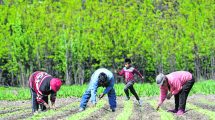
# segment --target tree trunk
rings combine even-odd
[[[156,73],[158,74],[159,73],[163,73],[163,67],[162,60],[156,62],[157,66],[156,64],[157,69]]]
[[[175,67],[176,63],[175,56],[173,53],[172,55],[170,55],[169,61],[170,67],[170,71],[168,72],[172,72],[175,71]]]
[[[26,70],[25,79],[25,86],[29,85],[28,84],[28,80],[30,79],[28,79],[31,73],[31,68],[27,68]]]
[[[70,71],[71,73],[70,69],[70,65],[71,67],[70,62],[70,57],[69,52],[66,41],[65,40],[66,52],[66,73],[65,71],[66,79],[66,85],[71,85],[71,76]]]
[[[14,72],[11,72],[11,86],[17,85],[18,84],[17,80],[14,76]]]
[[[115,79],[115,83],[118,83],[117,75],[118,74],[114,72],[118,70],[118,68],[115,61],[115,57],[112,57],[112,63],[113,63],[112,67],[112,71]]]
[[[0,0],[0,4],[3,5],[4,3],[4,1],[2,0]]]
[[[200,59],[198,53],[198,47],[194,42],[194,51],[195,57],[194,61],[195,67],[195,72],[196,80],[200,80],[201,76],[200,63]]]
[[[41,63],[40,63],[39,48],[37,49],[37,53],[36,56],[38,56],[36,58],[38,64],[37,64],[37,68],[41,68]],[[38,46],[39,47],[39,46]]]
[[[80,84],[83,85],[84,83],[85,75],[85,71],[84,66],[81,71],[81,80]]]
[[[1,82],[3,81],[2,76],[2,72],[4,71],[1,71],[0,74],[0,86],[2,83]],[[0,70],[1,70],[1,69],[0,68]]]
[[[79,72],[78,67],[75,67],[73,65],[74,78],[74,84],[77,84],[78,79],[77,81],[78,77],[78,70]],[[75,66],[77,66],[76,64]],[[76,70],[74,69],[76,68]]]
[[[78,74],[78,84],[82,85],[84,81],[84,68],[83,64],[78,64],[78,71],[79,69]]]
[[[210,70],[211,74],[210,79],[211,79],[215,80],[215,58],[214,54],[212,55],[211,56],[211,72]]]
[[[21,83],[20,81],[22,87],[26,86],[25,85],[25,80],[24,73],[23,66],[21,62],[19,62],[20,74],[20,79]]]

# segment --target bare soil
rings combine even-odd
[[[23,101],[0,101],[0,120],[28,119],[32,117],[33,115],[31,111],[31,101],[29,100],[25,100]],[[160,113],[156,111],[154,107],[148,102],[151,100],[158,100],[158,96],[154,96],[156,97],[143,97],[141,98],[143,102],[142,106],[138,105],[136,100],[132,97],[131,101],[133,101],[133,105],[132,115],[130,116],[130,120],[160,120]],[[117,107],[115,112],[112,112],[109,106],[108,102],[107,98],[104,98],[107,102],[104,107],[101,108],[88,116],[89,117],[84,120],[104,120],[102,119],[111,120],[115,120],[117,115],[118,115],[122,112],[123,112],[124,107],[123,103],[124,97],[117,97]],[[213,102],[215,101],[215,95],[193,95],[188,97],[187,103],[193,104],[194,105],[200,108],[206,109],[215,113],[215,105],[204,103],[201,102],[200,99],[204,99],[208,101]],[[182,116],[178,116],[172,113],[171,113],[174,117],[177,120],[209,120],[209,117],[192,109],[187,108],[186,113]],[[41,119],[47,120],[51,120],[66,119],[67,117],[77,113],[79,108],[80,107],[76,106],[60,112],[50,116],[45,116]],[[80,102],[80,98],[71,97],[69,98],[65,98],[57,99],[56,104],[57,109],[64,107],[69,104],[75,102]],[[169,100],[165,101],[161,108],[165,111],[169,110],[174,108],[174,97]],[[86,108],[86,109],[90,109],[90,106]]]

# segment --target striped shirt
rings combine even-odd
[[[127,83],[130,81],[134,81],[134,74],[140,75],[138,76],[142,78],[143,77],[138,70],[132,67],[128,68],[128,69],[125,67],[118,73],[120,76],[124,76],[126,84]]]
[[[32,74],[31,75],[29,78],[29,86],[32,90],[36,92],[37,96],[37,98],[36,99],[39,104],[42,104],[46,102],[43,100],[43,96],[47,96],[47,95],[51,94],[50,100],[52,101],[50,102],[55,102],[56,97],[56,93],[50,89],[50,82],[53,77],[45,72],[39,71],[37,71]]]

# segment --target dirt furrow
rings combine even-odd
[[[124,109],[123,100],[121,97],[118,97],[117,100],[117,107],[115,112],[109,112],[103,116],[100,116],[102,117],[98,119],[100,120],[115,120],[117,115],[119,115],[123,110]]]
[[[2,119],[3,120],[8,120],[21,119],[23,117],[27,118],[25,116],[25,115],[30,114],[31,114],[31,110],[30,109],[28,110],[20,110],[15,112],[4,114],[2,115],[4,116],[1,116],[0,120]]]
[[[5,118],[3,119],[6,120],[14,120],[17,119],[15,120],[20,119],[25,119],[31,116],[32,116],[32,112],[26,112],[28,113],[19,114]]]
[[[74,108],[73,108],[69,110],[63,111],[62,113],[58,114],[52,116],[47,118],[43,118],[42,120],[59,120],[60,119],[61,120],[66,119],[67,116],[78,113],[78,109],[80,108],[76,107]]]
[[[215,113],[215,106],[206,104],[193,102],[192,104],[202,108],[205,109],[212,111],[214,111]]]
[[[144,103],[143,105],[142,116],[142,120],[160,120],[160,116],[158,112],[148,103]]]
[[[22,107],[24,108],[13,108],[5,110],[0,111],[0,115],[3,114],[4,114],[10,113],[18,111],[25,109],[32,109],[29,107],[25,107],[27,108]]]
[[[32,119],[34,118],[39,119],[52,120],[65,119],[69,118],[73,116],[77,116],[80,102],[80,98],[70,97],[72,98],[65,98],[57,99],[56,104],[57,110],[55,111],[51,110],[46,112],[39,112],[38,116],[32,115],[31,110],[31,105],[30,100],[20,101],[0,101],[0,103],[6,103],[0,110],[0,120],[28,119]],[[187,106],[186,112],[183,116],[178,116],[173,113],[168,113],[171,115],[177,120],[208,120],[214,117],[215,107],[213,103],[215,99],[215,95],[194,95],[188,97],[187,104],[196,106],[197,107]],[[145,97],[141,98],[143,101],[142,107],[139,106],[134,98],[131,99],[133,105],[131,113],[129,110],[129,119],[134,120],[160,120],[163,113],[168,110],[174,108],[174,96],[170,100],[166,100],[161,107],[162,111],[156,111],[155,108],[157,101],[159,97],[155,96],[156,97]],[[90,115],[86,116],[84,112],[85,117],[81,116],[80,119],[89,120],[115,120],[118,115],[124,111],[125,103],[127,104],[122,97],[117,97],[117,107],[115,112],[112,112],[109,107],[108,99],[104,99],[105,103],[100,107],[96,109],[89,107],[86,109],[93,109],[86,113]]]
[[[102,120],[102,119],[105,115],[110,114],[113,112],[110,110],[108,105],[107,105],[103,107],[97,111],[90,115],[89,116],[88,118],[84,119],[85,120],[93,120],[97,119],[98,120]]]
[[[16,101],[8,101],[2,100],[1,102],[0,100],[0,104],[2,108],[3,108],[3,107],[7,109],[8,108],[13,108],[11,109],[18,107],[22,107],[28,105],[30,106],[31,102],[30,100]]]
[[[74,113],[74,111],[77,111],[78,104],[79,99],[75,98],[67,98],[65,99],[60,99],[56,105],[56,107],[57,109],[53,111],[41,112],[41,114],[31,117],[34,118],[38,118],[38,117],[42,119],[55,119],[62,118],[69,115],[70,114]]]
[[[184,115],[180,116],[175,115],[177,114],[172,113],[176,119],[177,120],[209,120],[208,116],[207,116],[203,114],[201,114],[194,110],[187,107],[185,111],[186,111]],[[170,99],[172,100],[166,100],[164,104],[163,106],[162,104],[162,108],[167,111],[167,110],[172,109],[174,109],[174,104],[175,106],[174,102],[174,98],[174,97]]]

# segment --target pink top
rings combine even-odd
[[[128,70],[125,66],[118,74],[121,76],[124,76],[126,84],[127,83],[130,81],[133,81],[134,79],[134,74],[136,74],[140,76],[142,78],[143,77],[138,70],[132,67],[128,68]]]
[[[177,72],[173,72],[165,76],[167,77],[170,88],[170,90],[169,91],[174,95],[178,94],[182,88],[182,87],[187,81],[192,79],[192,74],[190,72],[184,71],[175,71]],[[160,89],[160,96],[159,105],[161,105],[166,98],[168,91],[168,87],[161,86]]]

